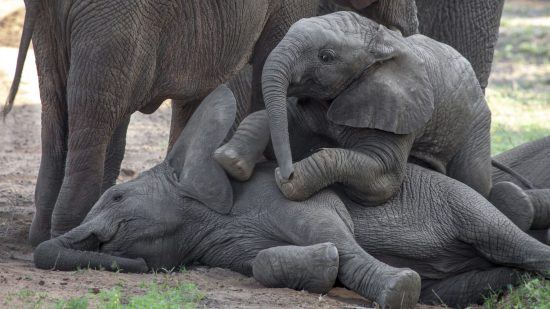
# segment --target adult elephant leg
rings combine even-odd
[[[457,275],[441,280],[423,280],[422,291],[420,298],[421,303],[433,305],[444,305],[454,307],[464,308],[471,304],[481,304],[490,293],[504,291],[510,284],[514,285],[520,283],[522,276],[527,272],[522,272],[512,268],[504,267],[493,268],[495,269],[483,270],[477,270],[471,271]]]
[[[36,246],[42,242],[50,239],[51,219],[53,210],[63,181],[67,146],[67,116],[66,105],[62,104],[62,100],[57,100],[49,101],[48,95],[43,95],[42,130],[41,134],[42,146],[42,153],[40,166],[35,191],[35,203],[36,211],[30,229],[29,236],[29,240],[32,246]]]
[[[128,116],[120,123],[112,135],[111,140],[107,149],[107,153],[105,163],[103,181],[101,192],[101,194],[116,183],[116,180],[119,174],[122,161],[124,157],[126,142],[126,135],[128,126],[130,121],[130,117]]]
[[[35,203],[36,211],[29,232],[29,241],[33,247],[44,241],[50,239],[51,219],[53,210],[63,181],[67,149],[67,137],[68,123],[66,93],[66,62],[58,55],[53,52],[58,50],[55,42],[51,37],[52,25],[49,18],[41,12],[37,21],[33,35],[33,42],[39,79],[40,95],[42,107],[41,126],[41,159],[35,192]]]
[[[421,33],[453,47],[469,60],[473,67],[482,89],[487,87],[493,59],[495,45],[497,41],[501,15],[503,8],[504,0],[487,0],[483,1],[473,0],[416,0],[417,10],[418,8],[419,29]]]
[[[447,165],[447,175],[452,178],[460,181],[476,191],[486,198],[490,194],[492,183],[491,175],[492,171],[490,151],[490,120],[490,113],[483,111],[479,111],[473,126],[467,135],[467,139],[460,150],[451,160]]]
[[[129,109],[125,104],[136,101],[124,96],[129,95],[126,89],[132,89],[130,80],[121,79],[116,75],[112,74],[111,67],[108,63],[90,65],[88,61],[91,56],[88,50],[79,50],[75,48],[72,54],[71,65],[67,85],[68,127],[68,146],[64,179],[53,213],[51,231],[52,237],[58,236],[79,225],[100,195],[102,188],[107,148],[115,130],[121,122],[131,115],[122,112]],[[112,57],[117,60],[116,55],[107,55],[103,58]],[[115,96],[116,93],[120,93],[120,97]]]
[[[169,153],[188,121],[202,100],[198,100],[193,102],[188,102],[180,100],[172,100],[171,105],[172,109],[171,124],[169,140],[168,148],[166,153]]]
[[[291,25],[298,21],[300,18],[316,16],[319,5],[319,0],[308,0],[304,1],[290,0],[279,1],[270,9],[274,12],[268,20],[255,46],[253,53],[253,57],[251,62],[253,67],[252,76],[252,95],[251,108],[250,112],[254,112],[265,108],[262,92],[261,82],[263,67],[268,56],[286,34]]]
[[[79,225],[100,195],[103,183],[104,169],[107,148],[116,124],[99,116],[106,113],[97,111],[78,116],[87,108],[72,106],[69,98],[69,128],[67,157],[64,180],[53,212],[51,232],[52,238],[61,235]],[[104,103],[99,100],[95,106],[99,106]]]
[[[326,294],[334,285],[338,272],[338,262],[339,260],[337,248],[331,243],[320,244],[302,247],[298,246],[283,246],[270,248],[260,251],[253,261],[252,266],[254,278],[267,287],[280,288],[289,288],[297,290],[305,290],[313,293]]]

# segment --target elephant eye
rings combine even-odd
[[[336,55],[334,51],[329,49],[324,49],[319,52],[319,56],[318,56],[321,62],[325,63],[329,63],[335,60],[336,59]]]
[[[115,202],[120,202],[123,198],[123,194],[121,193],[115,193],[117,194],[113,195],[112,200]]]

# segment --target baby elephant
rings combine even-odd
[[[393,198],[382,206],[365,208],[351,201],[341,192],[322,190],[303,202],[289,201],[280,192],[273,178],[274,164],[269,162],[259,165],[248,182],[231,182],[211,155],[226,136],[233,122],[235,100],[223,85],[207,98],[194,114],[165,161],[134,180],[111,188],[100,199],[80,226],[63,235],[43,243],[34,252],[35,265],[39,268],[69,270],[81,267],[116,269],[139,272],[160,268],[170,268],[197,262],[205,265],[228,268],[254,277],[268,286],[279,287],[283,286],[325,293],[337,278],[343,285],[387,308],[413,308],[419,298],[426,302],[444,302],[449,305],[463,304],[480,301],[482,293],[517,281],[522,269],[542,273],[550,269],[550,248],[528,236],[472,189],[446,176],[412,164],[407,165],[403,184]]]
[[[405,173],[407,160],[443,173],[468,185],[484,196],[488,196],[491,186],[490,130],[490,113],[475,74],[469,62],[451,47],[419,34],[405,37],[353,12],[339,12],[318,17],[303,19],[293,25],[283,39],[268,57],[262,74],[262,86],[274,150],[279,166],[276,177],[282,191],[289,199],[302,200],[324,187],[308,180],[324,172],[317,169],[318,163],[342,157],[341,171],[348,187],[354,188],[366,205],[382,204],[397,192]],[[332,143],[335,148],[324,149],[294,164],[288,134],[301,135],[304,150],[321,139]],[[295,107],[297,118],[287,121],[287,95],[303,98]],[[246,179],[252,170],[244,163],[234,162],[237,179]],[[336,174],[323,174],[322,184],[337,182]],[[351,170],[346,170],[346,160],[361,162]],[[339,148],[352,149],[345,158]]]

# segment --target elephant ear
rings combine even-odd
[[[360,128],[371,128],[399,134],[409,134],[423,127],[430,120],[434,107],[433,90],[426,71],[424,61],[416,55],[414,50],[406,43],[406,39],[399,34],[384,27],[380,26],[375,37],[370,44],[370,53],[374,59],[374,64],[337,97],[333,101],[327,113],[328,119],[337,124]]]
[[[199,201],[214,211],[223,214],[228,214],[231,210],[233,203],[233,194],[230,182],[223,168],[213,159],[213,154],[223,141],[234,122],[236,113],[236,100],[230,89],[222,84],[204,99],[190,119],[167,157],[168,164],[173,167],[176,172],[180,171],[178,177],[180,186],[184,195]]]

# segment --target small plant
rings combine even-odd
[[[144,295],[136,295],[130,296],[125,294],[120,287],[115,287],[109,290],[99,292],[98,294],[89,294],[83,297],[72,298],[65,301],[59,301],[54,308],[58,309],[86,309],[90,307],[110,309],[128,309],[149,308],[147,309],[165,308],[169,309],[174,308],[195,308],[197,304],[204,296],[199,291],[195,285],[191,283],[179,282],[174,286],[166,282],[161,283],[140,284],[140,288],[146,289]]]
[[[526,309],[550,309],[550,281],[535,277],[526,277],[521,285],[515,288],[509,287],[503,298],[499,301],[499,293],[494,293],[484,301],[484,308],[491,309],[509,308]]]

